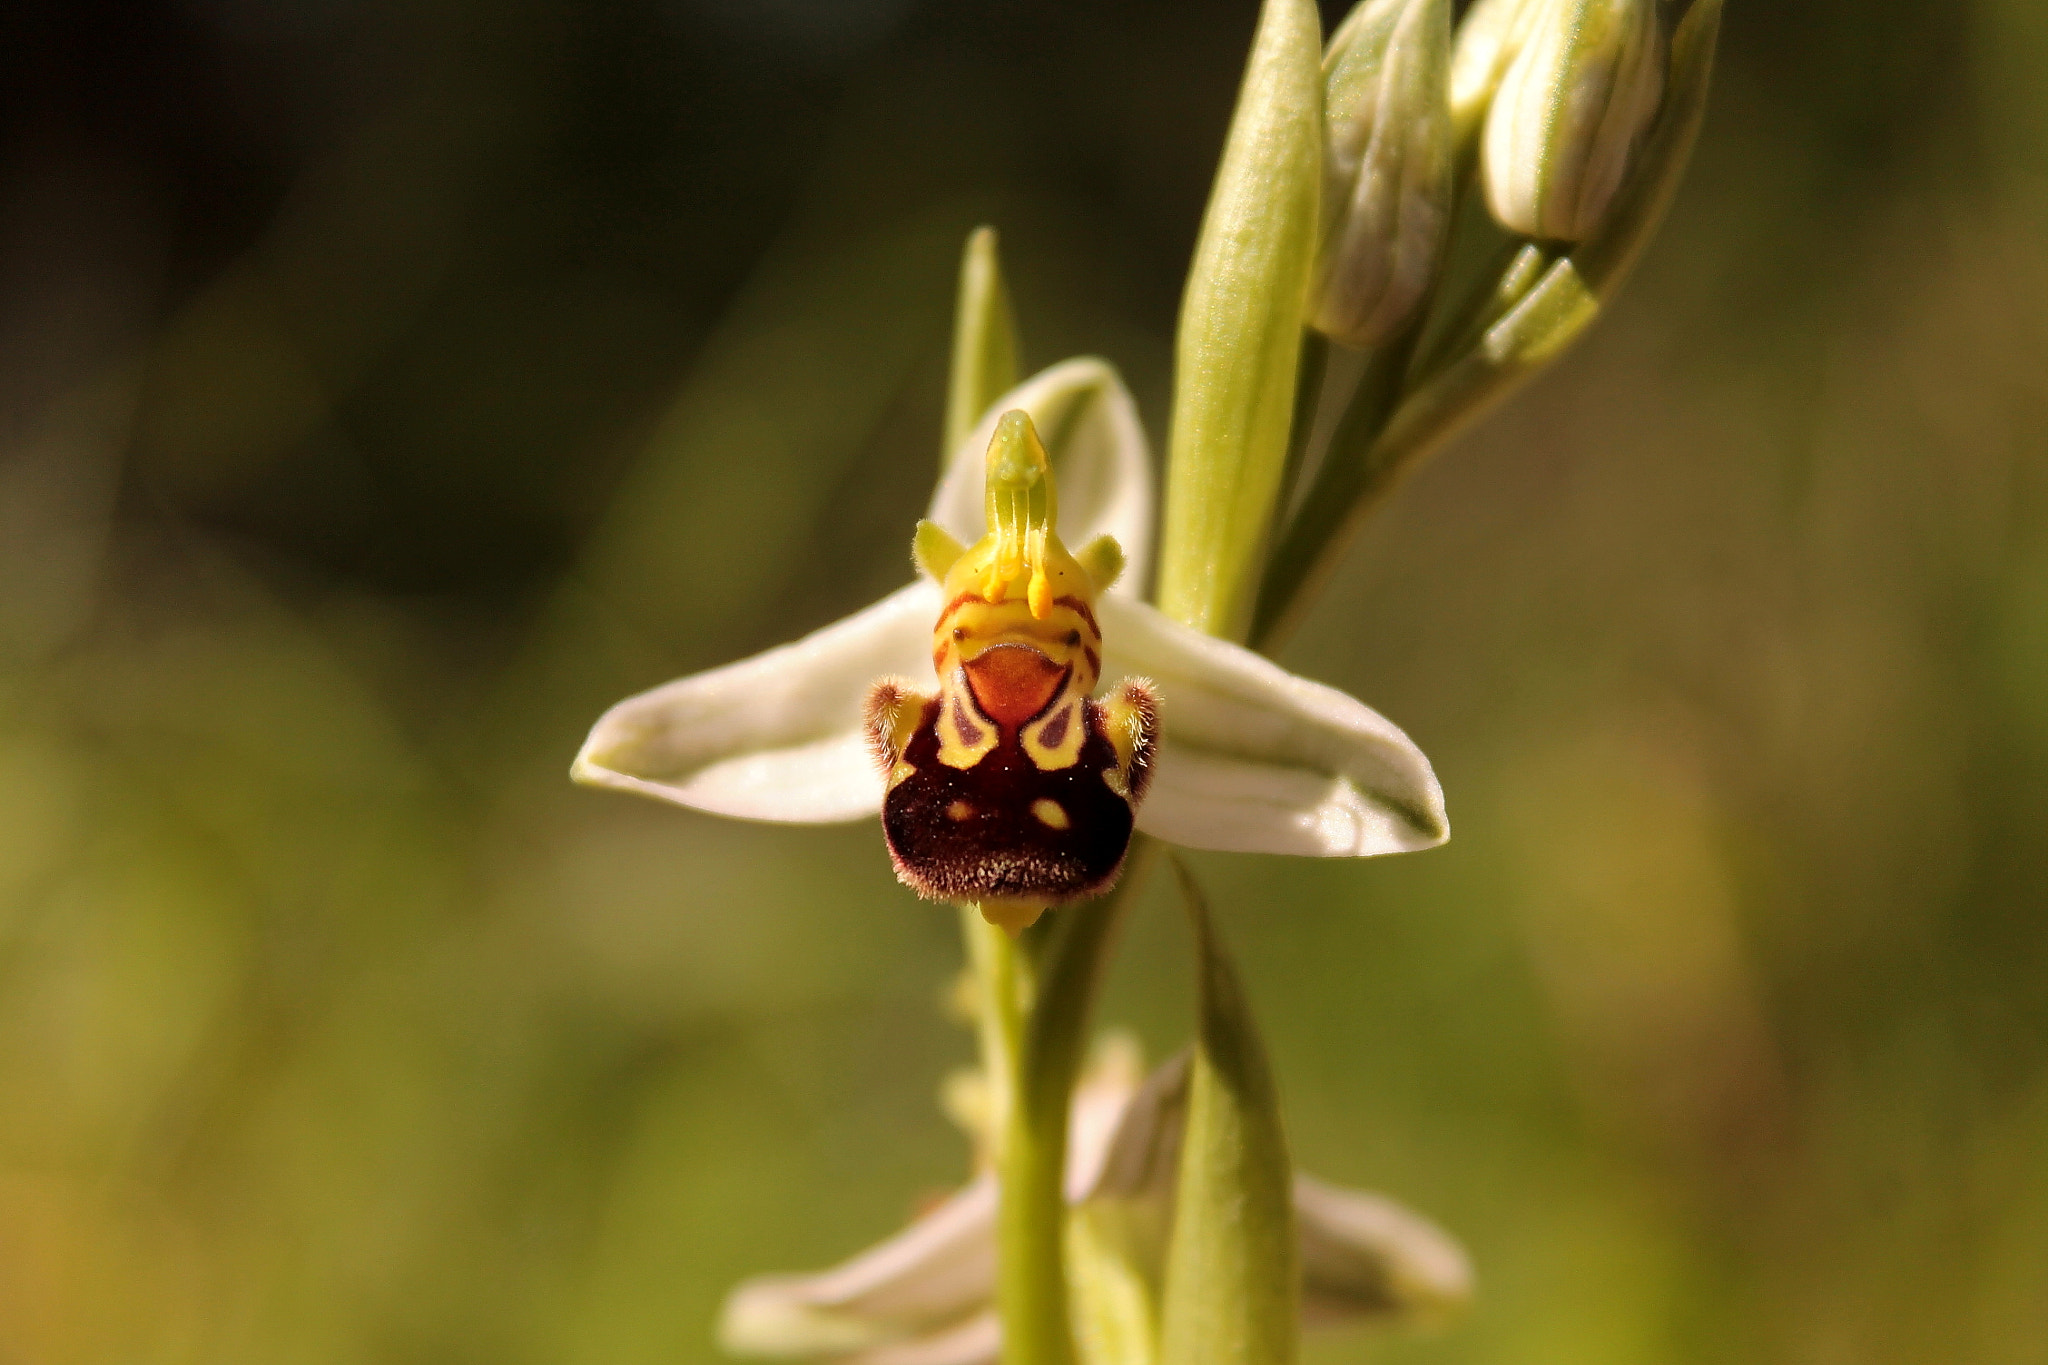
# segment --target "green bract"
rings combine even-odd
[[[1303,314],[1319,229],[1318,204],[1323,171],[1319,19],[1312,0],[1266,0],[1220,165],[1198,238],[1183,299],[1177,342],[1165,527],[1158,600],[1167,615],[1210,634],[1239,638],[1246,628],[1257,568],[1282,484],[1294,402]]]
[[[1219,941],[1205,901],[1185,867],[1174,864],[1196,940],[1199,1026],[1193,1056],[1189,1106],[1180,1164],[1177,1214],[1168,1256],[1161,1340],[1161,1357],[1178,1365],[1268,1365],[1294,1359],[1301,1269],[1291,1198],[1292,1172],[1269,1066],[1234,968]]]

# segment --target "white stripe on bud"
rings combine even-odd
[[[1451,41],[1450,0],[1362,0],[1333,36],[1324,62],[1325,122],[1324,234],[1310,301],[1309,323],[1340,342],[1362,349],[1378,343],[1409,319],[1436,273],[1445,239],[1452,188],[1452,145],[1447,83]]]
[[[1534,238],[1565,242],[1582,241],[1597,229],[1626,174],[1640,138],[1656,114],[1664,83],[1665,51],[1654,0],[1534,0],[1541,11],[1523,43],[1511,57],[1487,115],[1482,144],[1482,176],[1489,208],[1505,227]]]

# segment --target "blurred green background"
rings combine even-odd
[[[823,624],[904,579],[906,538],[933,474],[954,253],[974,222],[1002,227],[1031,366],[1088,350],[1123,366],[1158,440],[1176,296],[1253,17],[1251,0],[649,0],[586,6],[555,0],[42,0],[0,17],[0,1363],[708,1362],[716,1301],[743,1274],[820,1266],[875,1239],[967,1167],[933,1092],[970,1046],[937,1003],[959,959],[953,917],[894,886],[876,830],[743,827],[567,785],[582,730],[616,697]],[[1198,856],[1264,1019],[1302,1164],[1415,1203],[1466,1240],[1481,1275],[1476,1310],[1437,1337],[1321,1339],[1315,1363],[2048,1362],[2048,68],[2048,11],[2036,0],[1735,2],[1701,148],[1670,222],[1612,315],[1566,360],[1407,486],[1286,658],[1386,710],[1434,756],[1458,832],[1445,850],[1367,864]],[[1125,940],[1105,1011],[1163,1053],[1186,1031],[1184,934],[1156,886]]]

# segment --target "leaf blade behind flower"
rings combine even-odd
[[[1184,865],[1174,863],[1195,935],[1200,989],[1200,1019],[1190,1081],[1190,1097],[1164,1288],[1160,1359],[1173,1365],[1286,1365],[1296,1357],[1301,1272],[1293,1219],[1291,1166],[1270,1070],[1233,966],[1215,933],[1204,898]]]
[[[1323,130],[1320,21],[1310,0],[1267,0],[1191,265],[1177,332],[1167,500],[1158,601],[1167,614],[1212,634],[1241,639],[1259,563],[1284,472],[1301,346],[1301,327],[1320,229]]]

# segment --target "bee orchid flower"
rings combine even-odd
[[[1431,847],[1448,837],[1442,794],[1426,757],[1395,725],[1344,692],[1294,675],[1249,650],[1179,624],[1139,598],[1149,573],[1154,515],[1150,457],[1131,396],[1107,363],[1084,357],[1053,366],[1008,392],[952,453],[914,540],[920,580],[793,643],[626,698],[600,717],[573,765],[574,778],[727,817],[820,824],[882,816],[900,877],[927,897],[979,903],[990,919],[1015,930],[1050,906],[1100,892],[1114,879],[1132,828],[1190,848],[1358,857]]]

